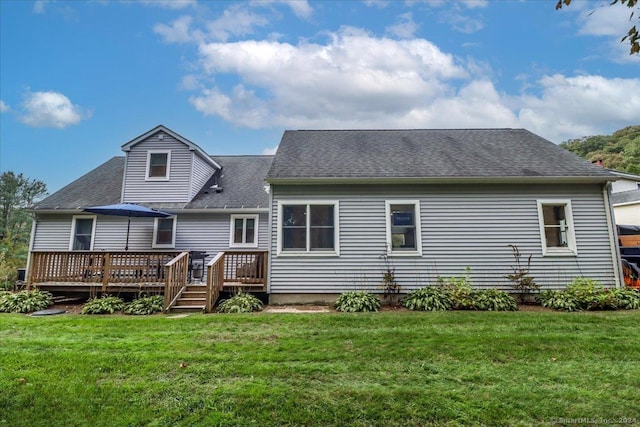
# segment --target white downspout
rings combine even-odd
[[[609,195],[610,195],[611,183],[609,182],[603,186],[603,196],[605,204],[606,217],[609,235],[611,254],[613,258],[613,265],[615,278],[616,288],[621,288],[623,281],[622,271],[620,267],[621,263],[620,258],[621,260],[618,241],[617,229],[613,221],[614,215],[613,207]]]

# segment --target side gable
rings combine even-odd
[[[198,192],[221,166],[210,157],[197,145],[178,134],[163,126],[158,126],[123,145],[122,148],[126,155],[125,171],[123,177],[122,202],[133,203],[175,202],[189,203]],[[158,177],[157,170],[162,171]]]

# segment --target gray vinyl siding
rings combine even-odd
[[[157,134],[133,146],[127,154],[126,169],[123,193],[123,202],[128,203],[155,202],[185,202],[190,201],[191,187],[191,167],[192,153],[187,146],[165,133],[163,141],[157,138]],[[169,181],[146,181],[147,154],[148,150],[171,150]]]
[[[192,152],[192,162],[193,160],[191,183],[190,187],[189,200],[192,200],[202,188],[209,179],[210,179],[214,172],[214,168],[203,160],[196,152]]]
[[[427,285],[435,284],[438,276],[461,276],[469,266],[474,286],[508,288],[508,282],[505,278],[514,262],[509,244],[515,244],[525,256],[533,254],[531,273],[543,288],[560,288],[577,276],[591,277],[608,286],[616,285],[602,190],[598,185],[557,185],[543,186],[499,185],[388,186],[312,187],[273,186],[270,293],[339,293],[346,290],[363,289],[378,291],[384,265],[380,257],[386,246],[385,200],[416,199],[420,201],[421,217],[422,257],[391,257],[397,278],[404,292]],[[277,255],[278,200],[339,200],[340,255],[327,257]],[[543,257],[536,200],[549,198],[571,199],[578,253],[577,257]]]
[[[42,251],[65,251],[69,249],[72,224],[72,216],[68,215],[54,214],[50,215],[42,214],[38,214],[36,218],[35,233],[33,241],[33,250]]]
[[[207,251],[209,260],[220,251],[230,250],[230,213],[200,213],[196,214],[177,214],[176,245],[174,249]],[[38,220],[34,240],[34,250],[43,251],[55,250],[65,251],[69,250],[69,245],[73,215],[48,215],[40,214]],[[96,218],[96,229],[94,239],[94,251],[123,251],[126,241],[127,217],[99,215]],[[153,250],[152,243],[154,222],[154,218],[131,218],[131,224],[129,238],[129,251],[146,251]],[[259,234],[258,239],[259,246],[256,250],[267,250],[269,243],[268,214],[264,213],[259,215],[258,230]]]

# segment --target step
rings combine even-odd
[[[205,307],[204,305],[192,305],[190,306],[175,306],[171,307],[169,311],[172,312],[199,312],[204,311]]]
[[[181,294],[181,298],[205,298],[206,300],[207,293],[202,291],[185,291]]]
[[[200,298],[181,298],[176,301],[175,305],[178,306],[191,306],[200,305],[204,306],[206,303],[206,299]]]

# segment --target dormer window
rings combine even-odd
[[[171,153],[169,150],[148,151],[147,156],[147,165],[146,180],[169,180]]]

